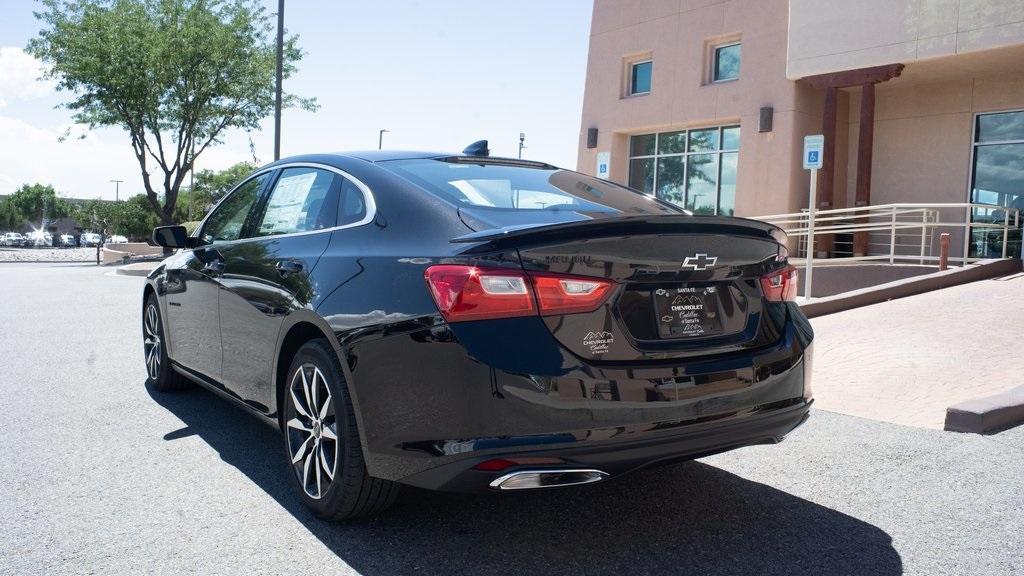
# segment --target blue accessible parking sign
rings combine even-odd
[[[822,166],[824,138],[822,135],[810,135],[805,137],[804,142],[803,169],[820,169]]]

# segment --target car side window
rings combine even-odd
[[[200,237],[207,243],[236,240],[240,238],[249,215],[259,199],[260,192],[271,173],[268,172],[247,181],[234,190],[214,211],[208,218],[202,230]]]
[[[366,202],[362,191],[355,183],[348,179],[339,177],[342,182],[337,226],[358,222],[364,218],[366,214]]]
[[[342,179],[330,171],[307,167],[295,167],[283,169],[270,194],[254,235],[261,237],[319,230],[334,227],[337,221],[338,207]]]

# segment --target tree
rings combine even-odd
[[[8,198],[0,200],[0,231],[12,230],[20,228],[24,223],[24,219],[21,218],[17,210],[13,204]]]
[[[114,202],[98,200],[87,200],[87,201],[76,203],[72,211],[72,216],[84,230],[98,232],[102,234],[107,234],[112,227],[113,218]]]
[[[113,212],[111,233],[123,234],[133,240],[144,240],[150,238],[153,228],[160,225],[160,221],[149,208],[149,201],[145,194],[137,194],[122,202],[116,202]]]
[[[16,227],[28,222],[40,225],[44,219],[51,220],[66,216],[70,213],[70,206],[66,199],[58,197],[52,185],[30,184],[23,185],[5,200],[9,205],[8,209],[17,221],[10,227]]]
[[[35,14],[44,25],[38,36],[30,41],[27,50],[48,66],[47,76],[57,81],[58,89],[75,94],[65,106],[72,111],[74,120],[90,129],[117,125],[127,131],[140,168],[148,204],[164,225],[174,223],[179,190],[194,161],[210,146],[220,142],[226,129],[254,130],[273,111],[276,57],[270,18],[257,0],[42,0],[44,10]],[[294,35],[285,39],[283,62],[283,77],[290,77],[302,55]],[[315,100],[285,94],[284,105],[316,110]]]
[[[202,218],[210,207],[218,202],[233,188],[258,167],[254,163],[246,162],[240,162],[224,170],[216,171],[205,169],[197,172],[194,177],[194,181],[190,190],[180,193],[178,208],[175,218],[178,223]]]
[[[117,234],[124,235],[134,240],[143,240],[148,238],[154,227],[160,224],[158,219],[149,208],[149,201],[145,194],[138,194],[123,201],[115,202],[99,200],[90,200],[77,204],[73,210],[73,216],[83,228],[100,233],[106,236]]]

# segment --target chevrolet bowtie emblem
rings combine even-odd
[[[717,257],[711,256],[703,253],[699,253],[693,256],[686,257],[682,264],[682,268],[691,268],[696,271],[702,271],[714,266],[717,261]]]

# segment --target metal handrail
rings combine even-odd
[[[779,226],[797,241],[796,261],[804,260],[809,269],[816,254],[807,255],[808,233],[816,238],[822,235],[868,233],[868,254],[847,257],[829,258],[830,263],[888,260],[891,265],[901,261],[916,261],[920,264],[938,261],[939,257],[931,254],[937,229],[963,229],[963,242],[961,256],[950,256],[949,260],[959,262],[963,265],[984,259],[984,257],[970,257],[971,229],[1002,230],[1001,255],[1006,258],[1010,231],[1021,227],[1021,213],[1019,208],[977,203],[894,203],[888,204],[811,211],[805,208],[799,212],[754,217]],[[1002,221],[971,221],[972,211],[1002,212]],[[963,210],[962,221],[942,221],[942,211]],[[889,236],[882,241],[876,241],[880,235]],[[919,234],[907,234],[911,230],[920,230]],[[850,242],[838,242],[842,245],[855,244]]]

